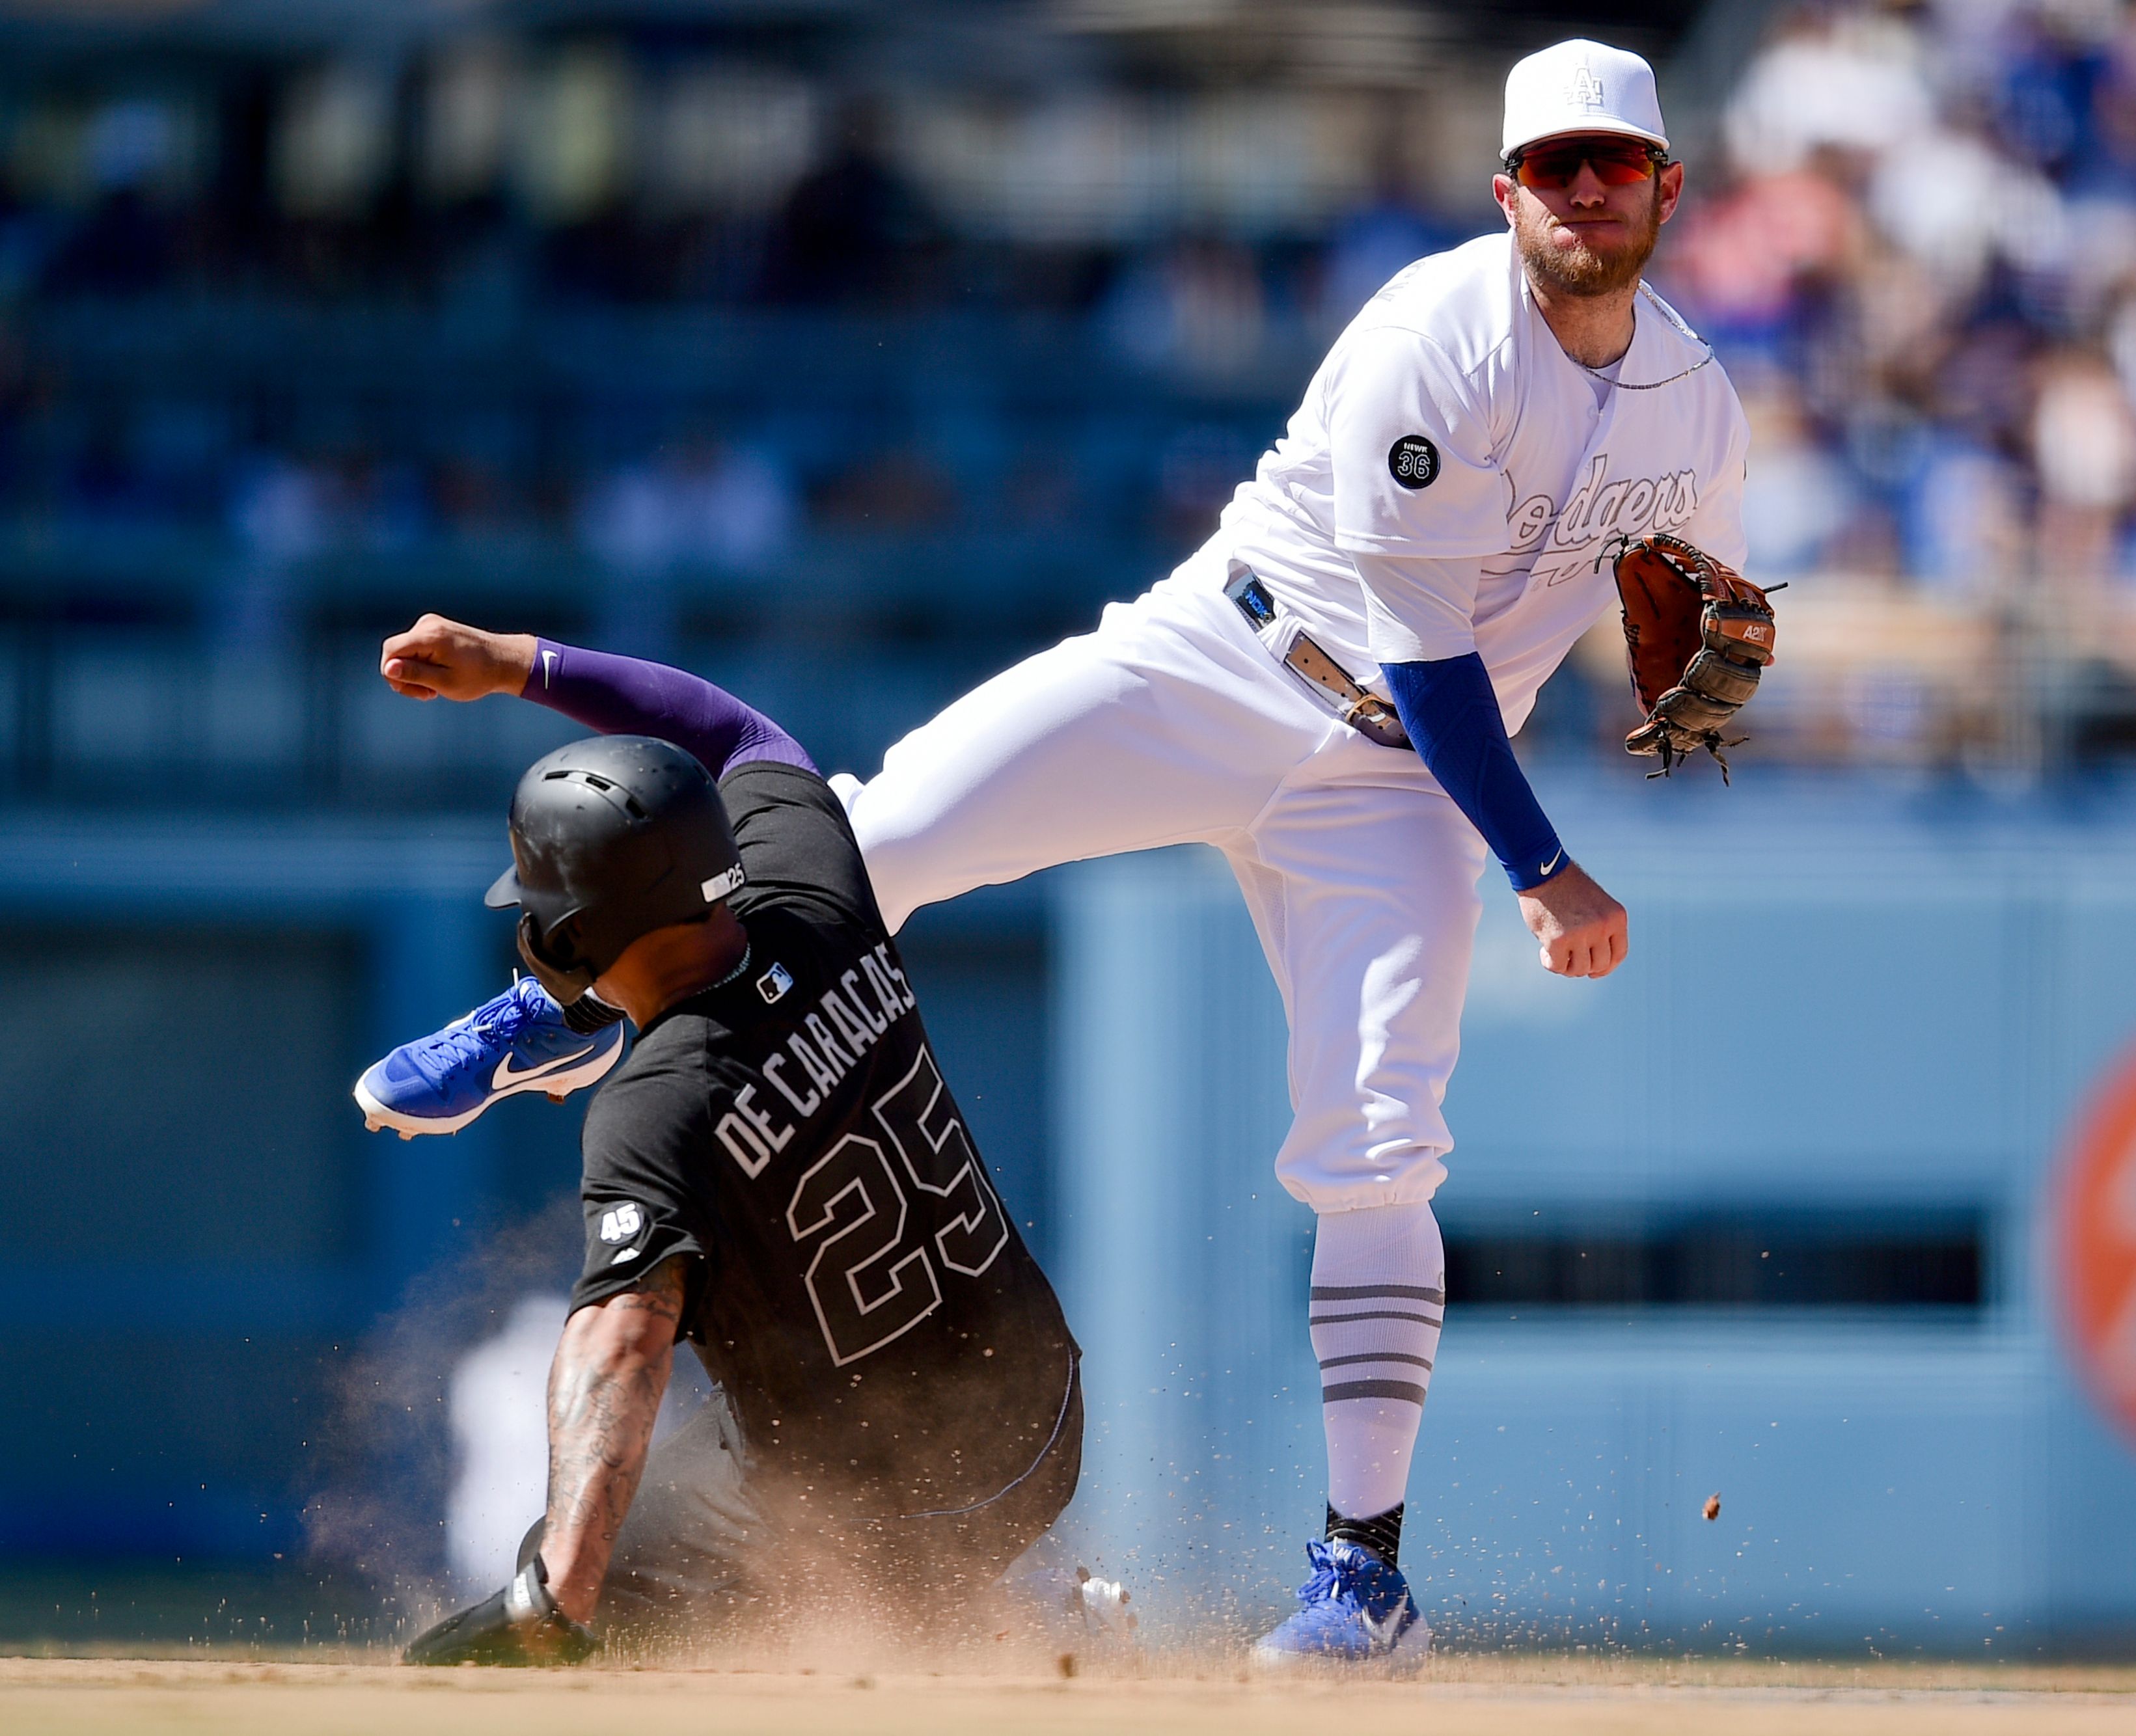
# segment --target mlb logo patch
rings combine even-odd
[[[756,986],[758,992],[766,1004],[774,1004],[791,990],[794,985],[794,977],[783,964],[774,963],[768,971],[757,980]]]

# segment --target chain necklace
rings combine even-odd
[[[1689,367],[1654,382],[1629,383],[1611,378],[1607,373],[1573,359],[1584,371],[1617,389],[1629,390],[1654,390],[1690,376],[1716,359],[1711,344],[1698,335],[1642,280],[1638,287],[1640,292],[1683,337],[1703,348],[1704,355]]]
[[[751,962],[752,943],[745,940],[745,951],[739,961],[730,971],[711,987],[716,989],[726,987],[743,975],[748,969]]]

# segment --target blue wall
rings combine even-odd
[[[1524,1221],[1613,1225],[1711,1210],[1776,1223],[1812,1210],[1899,1223],[1930,1208],[1978,1214],[1988,1229],[1986,1306],[1957,1309],[1470,1308],[1453,1297],[1410,1493],[1405,1559],[1436,1623],[1472,1632],[1687,1637],[1710,1645],[2022,1648],[2136,1628],[2136,1458],[2077,1392],[2045,1298],[2038,1234],[2052,1156],[2084,1093],[2136,1026],[2129,932],[2136,906],[2136,825],[2108,810],[2080,813],[1859,783],[1750,779],[1737,788],[1546,783],[1546,799],[1576,853],[1633,910],[1633,958],[1601,984],[1546,977],[1502,882],[1491,876],[1449,1117],[1458,1145],[1438,1205],[1450,1235],[1515,1234]],[[1061,1270],[1090,1360],[1092,1472],[1077,1513],[1085,1545],[1178,1606],[1235,1608],[1243,1626],[1274,1613],[1323,1498],[1317,1388],[1301,1304],[1310,1215],[1274,1186],[1268,1165],[1286,1124],[1280,1007],[1221,860],[1193,851],[1086,865],[1061,881],[1056,902]]]
[[[1545,783],[1566,836],[1634,910],[1634,960],[1602,985],[1546,978],[1501,885],[1491,882],[1449,1116],[1458,1142],[1440,1212],[1456,1239],[1726,1214],[1755,1224],[1818,1210],[1877,1224],[1958,1211],[1986,1227],[1985,1304],[1949,1309],[1453,1307],[1412,1488],[1408,1559],[1441,1627],[1826,1646],[2067,1645],[2136,1625],[2136,1459],[2077,1391],[2050,1313],[2037,1238],[2050,1164],[2077,1103],[2136,1026],[2129,957],[2136,828],[2116,815],[1751,777],[1739,786]],[[508,967],[508,925],[479,908],[502,830],[488,822],[117,821],[17,812],[0,842],[1,978],[17,1028],[0,1074],[10,1117],[0,1190],[10,1208],[0,1282],[2,1549],[257,1559],[303,1546],[303,1505],[336,1474],[320,1453],[409,1291],[480,1285],[498,1232],[574,1179],[576,1113],[513,1103],[454,1139],[406,1142],[362,1133],[347,1084],[381,1048],[482,999]],[[1302,1319],[1310,1215],[1273,1186],[1268,1164],[1286,1123],[1280,1011],[1235,892],[1215,856],[1179,852],[1084,866],[921,914],[904,937],[946,1065],[1010,1201],[1067,1292],[1092,1393],[1090,1476],[1072,1519],[1080,1548],[1129,1577],[1153,1611],[1211,1608],[1249,1627],[1281,1606],[1322,1500],[1317,1383]],[[433,1464],[395,1487],[416,1518],[435,1494]],[[450,1346],[416,1347],[434,1385]]]
[[[507,1159],[499,1125],[416,1144],[366,1137],[347,1089],[379,1045],[436,1024],[493,992],[508,954],[478,895],[502,846],[493,828],[340,823],[244,827],[17,815],[0,840],[0,882],[10,933],[0,978],[16,1026],[0,1075],[10,1123],[0,1188],[15,1224],[0,1276],[0,1355],[12,1399],[1,1411],[0,1544],[22,1551],[260,1556],[296,1544],[300,1509],[358,1341],[410,1283],[493,1220]]]

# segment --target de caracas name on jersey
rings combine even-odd
[[[796,1120],[789,1122],[754,1081],[735,1091],[732,1108],[716,1123],[715,1131],[727,1152],[751,1180],[821,1108],[837,1085],[916,1005],[916,998],[885,943],[880,943],[821,994],[815,1006],[799,1017],[799,1026],[757,1067],[761,1080],[791,1108]],[[769,983],[786,973],[775,964],[763,980]]]

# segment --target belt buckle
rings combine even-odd
[[[1367,691],[1364,698],[1352,706],[1343,721],[1379,745],[1404,749],[1412,746],[1397,712],[1386,702]]]

